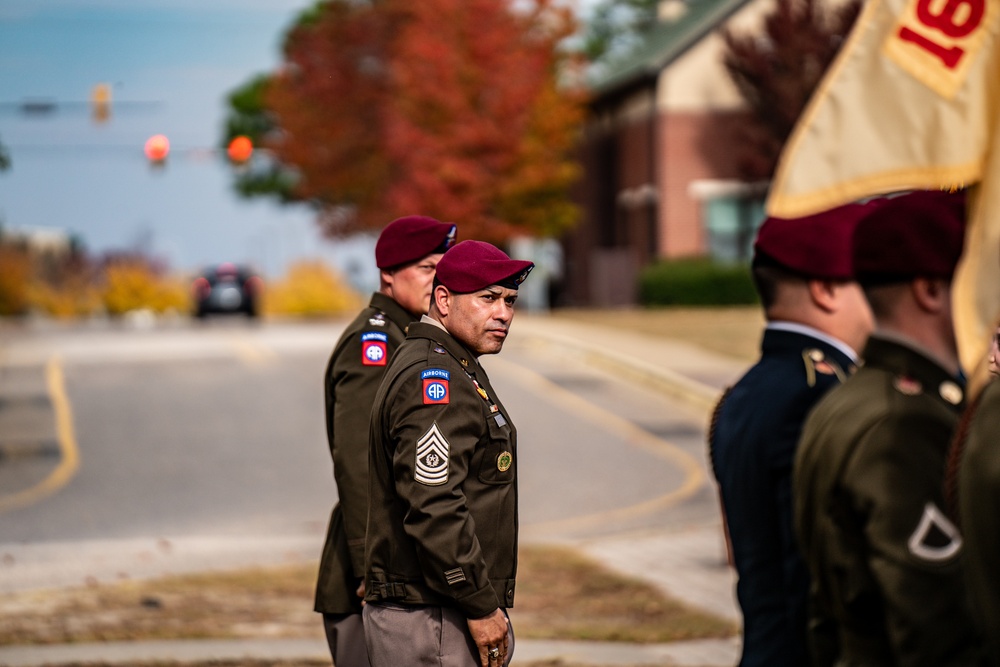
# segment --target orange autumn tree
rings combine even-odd
[[[262,101],[275,126],[266,142],[278,161],[298,174],[292,195],[318,204],[324,229],[331,234],[379,228],[394,217],[417,212],[461,223],[461,236],[502,242],[515,233],[555,234],[574,224],[577,214],[568,193],[579,173],[571,154],[582,119],[582,93],[562,83],[574,58],[559,46],[576,28],[571,11],[548,0],[518,1],[516,11],[509,0],[427,0],[417,3],[388,0],[366,3],[337,0],[324,3],[287,36],[284,67],[267,82]]]
[[[328,214],[353,208],[365,213],[377,204],[380,190],[388,178],[388,159],[382,147],[382,124],[380,117],[391,94],[386,70],[387,46],[392,26],[386,15],[374,6],[347,0],[320,3],[290,31],[285,40],[285,61],[280,70],[264,82],[261,102],[271,128],[260,138],[280,165],[298,176],[289,198],[314,202]]]

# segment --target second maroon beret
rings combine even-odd
[[[966,196],[964,191],[953,192],[920,190],[885,198],[880,206],[860,220],[853,238],[853,259],[858,280],[865,283],[880,283],[906,281],[916,277],[941,278],[950,279],[954,274],[963,250],[966,215]]]
[[[376,264],[379,269],[387,269],[418,261],[431,254],[444,252],[455,243],[457,227],[454,223],[443,222],[427,216],[412,215],[399,218],[389,223],[382,231],[377,241],[375,249]]]

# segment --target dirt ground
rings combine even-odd
[[[297,566],[180,576],[63,590],[15,594],[0,599],[0,645],[143,640],[182,638],[323,638],[312,604],[316,565]],[[732,623],[684,606],[643,582],[618,575],[571,551],[556,548],[524,547],[519,555],[519,583],[516,603],[510,614],[520,637],[645,642],[664,642],[698,638],[731,636],[737,630]]]

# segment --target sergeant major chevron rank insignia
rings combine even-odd
[[[449,469],[449,463],[450,445],[441,432],[435,422],[425,434],[418,440],[416,451],[415,480],[420,483],[432,486],[441,485],[447,482]]]

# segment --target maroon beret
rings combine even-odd
[[[445,253],[437,265],[436,279],[451,291],[459,293],[472,293],[496,284],[516,290],[534,267],[533,263],[529,261],[511,259],[502,251],[489,243],[472,240],[467,240],[459,243]]]
[[[906,281],[916,277],[952,278],[962,253],[966,215],[966,192],[926,191],[922,190],[885,198],[879,207],[861,219],[855,232],[853,243],[853,259],[858,280],[870,284]]]
[[[804,277],[823,280],[853,280],[851,239],[857,223],[866,213],[878,205],[876,201],[864,204],[852,203],[802,218],[768,218],[761,226],[754,247],[754,265],[774,264]]]
[[[379,269],[386,269],[418,261],[429,255],[444,252],[454,244],[457,228],[455,224],[442,222],[430,217],[413,215],[399,218],[389,223],[382,231],[377,241],[375,249],[376,264]]]

